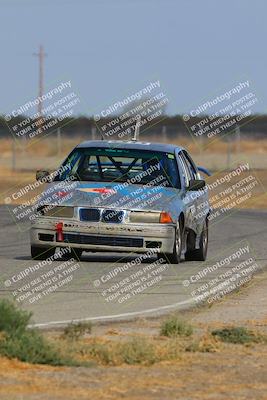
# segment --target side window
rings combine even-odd
[[[57,180],[63,180],[67,179],[70,175],[72,175],[76,173],[80,164],[81,160],[83,156],[82,155],[79,151],[75,151],[69,155],[62,165],[63,166],[66,168],[59,176],[54,179]]]
[[[188,171],[190,175],[190,180],[193,180],[198,179],[198,174],[196,168],[188,154],[184,151],[182,151],[182,155],[186,165]]]
[[[88,157],[87,156],[84,164],[84,168],[88,171],[86,172],[94,173],[98,173],[98,169],[97,160],[95,155],[92,155]]]
[[[192,179],[184,157],[182,153],[180,152],[178,155],[179,163],[181,167],[181,170],[182,174],[181,178],[183,182],[185,187],[188,187],[189,185],[190,180]]]

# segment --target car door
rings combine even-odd
[[[186,227],[191,229],[198,233],[198,226],[196,218],[197,209],[198,201],[198,197],[199,193],[196,191],[188,191],[190,181],[194,179],[198,179],[197,171],[190,166],[183,151],[178,152],[178,160],[180,171],[181,177],[182,195],[182,199],[185,205],[185,223]]]
[[[209,212],[209,208],[208,195],[206,190],[202,190],[193,192],[191,193],[194,193],[196,210],[195,216],[195,221],[198,230],[202,231],[203,224],[206,217]],[[191,179],[200,179],[200,175],[192,159],[188,153],[184,150],[183,149],[182,154],[188,170],[190,174]]]

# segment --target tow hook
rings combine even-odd
[[[62,242],[64,241],[63,228],[63,222],[59,222],[55,224],[56,232],[56,241],[58,242]]]

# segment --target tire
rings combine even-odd
[[[205,261],[207,256],[208,244],[208,223],[206,219],[201,235],[200,240],[200,245],[199,249],[195,249],[190,251],[187,251],[185,255],[185,259],[188,261]]]
[[[67,260],[72,259],[70,258],[74,258],[74,259],[79,261],[81,257],[82,253],[82,249],[76,248],[78,249],[75,248],[71,249],[71,252],[67,253],[62,256],[62,259]]]
[[[175,240],[174,244],[173,253],[169,254],[165,254],[161,253],[158,254],[158,258],[163,258],[167,263],[172,264],[179,264],[181,259],[182,248],[183,244],[183,236],[181,230],[180,222],[178,222],[175,234]]]
[[[50,257],[52,257],[55,253],[56,248],[54,247],[43,247],[35,246],[31,245],[31,255],[32,259],[39,260],[45,260]]]
[[[82,253],[83,252],[82,249],[76,249],[76,248],[72,250],[71,255],[72,253],[72,258],[73,258],[78,261],[80,261]]]

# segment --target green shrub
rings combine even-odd
[[[64,357],[55,346],[51,344],[35,329],[28,329],[27,326],[31,317],[31,313],[18,309],[12,302],[5,300],[0,300],[0,355],[10,358],[16,358],[22,361],[32,363],[56,365],[80,365],[68,357]]]
[[[13,336],[16,335],[22,334],[26,329],[32,314],[28,312],[17,309],[15,305],[11,302],[7,300],[0,300],[0,332],[5,332]]]
[[[171,337],[182,336],[188,336],[192,335],[193,331],[193,329],[191,325],[184,321],[174,316],[175,317],[170,317],[168,320],[164,321],[161,327],[160,334],[163,336]]]
[[[251,332],[245,328],[243,327],[229,327],[231,328],[226,328],[215,330],[212,331],[212,335],[218,337],[224,342],[238,344],[243,344],[251,342],[255,342],[258,341],[257,337]]]
[[[65,359],[59,355],[55,348],[46,341],[37,331],[33,330],[31,331],[29,330],[18,336],[6,335],[0,342],[0,354],[9,358],[16,358],[22,361],[31,363],[36,364],[63,365],[67,365],[72,364],[71,359]]]

